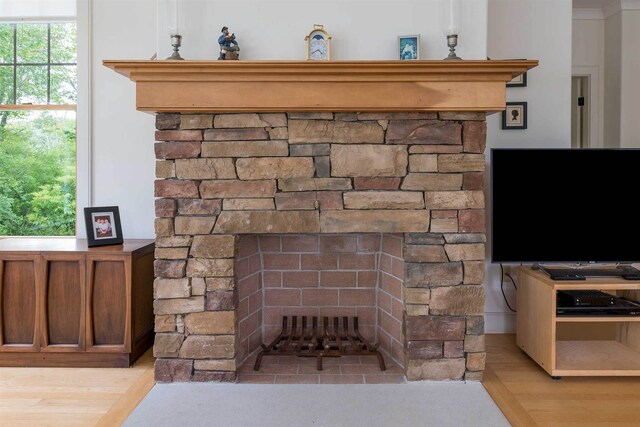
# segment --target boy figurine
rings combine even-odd
[[[218,60],[224,60],[239,59],[239,46],[236,40],[235,34],[229,34],[228,27],[224,26],[221,31],[222,35],[218,38],[218,42],[220,46],[220,54]]]

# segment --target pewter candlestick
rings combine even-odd
[[[185,59],[181,57],[179,53],[179,49],[181,46],[181,42],[182,36],[180,35],[174,34],[176,35],[171,35],[171,44],[173,48],[173,54],[165,59],[170,60],[182,60]]]
[[[460,60],[463,58],[458,57],[455,52],[455,49],[457,45],[458,35],[456,34],[450,34],[452,35],[447,35],[447,44],[450,50],[449,55],[444,59],[447,60]]]

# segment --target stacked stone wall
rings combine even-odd
[[[483,305],[485,209],[483,186],[484,181],[486,126],[484,113],[274,113],[266,114],[160,114],[156,121],[156,259],[155,263],[156,377],[158,381],[234,381],[238,355],[238,324],[236,254],[239,234],[305,234],[388,233],[403,234],[404,283],[402,293],[405,365],[408,379],[480,379],[484,364]]]

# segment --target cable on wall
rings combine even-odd
[[[510,310],[514,313],[518,311],[512,307],[507,299],[506,295],[504,291],[504,276],[505,278],[504,268],[502,263],[500,263],[501,274],[500,279],[500,286],[502,295],[506,304],[509,309]],[[517,290],[517,286],[515,281],[511,275],[509,274],[511,273],[506,273],[506,276],[510,279],[512,283],[514,288]]]

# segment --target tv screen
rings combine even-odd
[[[630,149],[613,150],[601,149],[492,149],[491,154],[491,249],[493,262],[557,262],[561,263],[594,262],[640,262],[640,212],[634,207],[640,192],[640,150]]]

